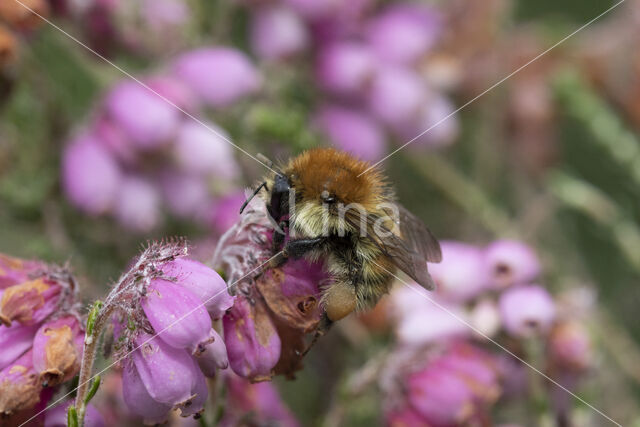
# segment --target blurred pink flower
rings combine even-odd
[[[498,288],[504,288],[516,284],[527,283],[537,278],[540,273],[541,267],[538,258],[533,249],[521,242],[513,240],[499,240],[492,243],[485,248],[485,261],[489,272],[492,285]]]
[[[111,118],[126,134],[138,148],[146,150],[167,144],[176,133],[180,117],[177,109],[160,97],[135,81],[123,81],[113,88],[106,99],[106,110]]]
[[[213,228],[219,233],[222,234],[228,230],[239,220],[240,216],[239,211],[246,199],[245,191],[239,190],[226,195],[217,200],[212,217]]]
[[[555,305],[553,299],[543,287],[536,285],[527,285],[507,289],[500,297],[499,306],[502,322],[507,332],[512,335],[525,338],[535,334],[546,333],[549,329],[555,317]]]
[[[344,151],[347,151],[364,160],[373,161],[379,160],[385,153],[385,136],[383,131],[374,120],[365,114],[359,111],[339,106],[326,106],[317,113],[314,120],[315,124],[326,134],[334,146]]]
[[[64,150],[62,164],[62,183],[65,191],[70,200],[81,209],[91,214],[102,214],[112,207],[121,179],[119,167],[108,151],[104,149],[96,139],[89,135],[81,135],[70,143]]]
[[[486,289],[486,280],[483,253],[478,247],[458,242],[448,241],[442,241],[441,244],[443,259],[441,263],[428,265],[430,273],[437,285],[437,292],[445,299],[463,302],[475,297],[481,292]]]
[[[458,136],[459,132],[459,123],[457,118],[452,114],[455,110],[455,108],[449,99],[436,92],[429,92],[426,97],[425,102],[419,110],[417,117],[402,124],[394,126],[394,131],[398,137],[403,139],[402,144],[413,141],[406,147],[415,150],[428,149],[444,147],[452,144]]]
[[[371,85],[368,102],[370,110],[384,123],[390,126],[400,126],[418,116],[421,108],[425,101],[426,87],[424,81],[412,70],[400,67],[384,65],[378,69]]]
[[[273,4],[256,8],[252,14],[250,36],[253,51],[260,57],[267,60],[276,60],[285,59],[304,50],[309,45],[309,38],[305,24],[299,16],[290,9],[281,5]]]
[[[362,93],[373,76],[375,63],[368,47],[362,43],[347,41],[341,41],[324,46],[317,57],[315,73],[320,84],[324,88],[335,93],[352,95]]]
[[[139,177],[130,176],[123,179],[120,184],[117,197],[114,208],[114,213],[117,218],[125,227],[141,232],[147,232],[156,226],[161,220],[161,215],[160,206],[161,200],[159,192],[155,185],[147,179]]]
[[[175,215],[182,218],[195,218],[197,219],[205,217],[212,203],[211,196],[208,190],[206,181],[201,176],[185,173],[174,173],[168,172],[161,177],[161,184],[163,197],[170,212]]]
[[[223,129],[212,123],[206,123],[206,127],[199,123],[192,121],[186,121],[180,127],[173,149],[178,166],[187,173],[196,174],[211,174],[223,179],[233,179],[240,173],[234,157],[234,147],[228,142],[229,136]]]
[[[69,400],[69,401],[61,403],[52,408],[48,409],[45,414],[45,420],[44,427],[67,427],[67,415],[69,406],[73,404],[73,400]],[[104,427],[105,425],[104,419],[100,413],[90,402],[87,406],[85,415],[84,424],[87,427]]]
[[[232,48],[219,47],[217,48],[202,48],[185,53],[176,60],[173,67],[174,74],[193,90],[205,103],[213,107],[223,107],[257,91],[261,87],[262,80],[257,70],[246,55],[240,51]]]
[[[440,33],[440,17],[435,10],[423,5],[404,3],[406,4],[396,4],[387,8],[377,15],[369,22],[366,33],[372,48],[379,57],[381,62],[411,63],[417,60],[428,52],[435,43]]]
[[[554,326],[551,331],[547,345],[549,355],[551,362],[555,368],[565,372],[570,371],[578,372],[586,370],[591,364],[593,359],[593,351],[591,339],[587,330],[584,325],[576,321],[563,321]]]

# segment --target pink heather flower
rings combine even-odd
[[[250,35],[252,48],[255,53],[260,57],[267,60],[280,60],[294,55],[304,50],[309,43],[309,38],[306,27],[300,16],[295,13],[289,8],[278,5],[270,5],[257,8],[253,13],[251,23]]]
[[[477,331],[487,337],[492,337],[498,332],[501,326],[500,314],[496,303],[489,299],[482,299],[472,308],[469,317],[471,323]]]
[[[174,107],[145,87],[134,81],[123,81],[113,88],[106,101],[106,109],[109,115],[116,124],[123,129],[126,134],[136,146],[142,149],[153,149],[170,141],[176,131],[180,116],[180,112]]]
[[[552,328],[547,345],[549,355],[554,367],[567,371],[569,370],[578,372],[586,370],[592,362],[593,354],[591,340],[588,332],[584,326],[580,323],[575,321],[563,321]]]
[[[142,301],[142,307],[151,325],[162,340],[174,348],[186,349],[191,353],[197,355],[203,352],[207,344],[213,341],[211,319],[199,297],[185,287],[180,286],[175,283],[160,279],[154,279],[148,287],[146,296]]]
[[[223,234],[233,226],[239,219],[240,214],[239,213],[240,208],[246,200],[245,191],[239,190],[224,196],[216,201],[216,203],[213,214],[212,223],[213,226],[218,233]]]
[[[162,178],[161,182],[164,199],[169,210],[176,216],[185,218],[189,217],[194,218],[199,218],[205,215],[203,212],[212,202],[207,185],[206,178],[201,176],[183,173],[167,173]]]
[[[424,418],[424,417],[409,405],[389,411],[385,415],[385,425],[391,427],[428,427]]]
[[[36,271],[41,270],[45,267],[42,263],[35,261],[24,260],[8,256],[0,253],[0,290],[4,289],[10,286],[24,282],[29,280],[29,275]]]
[[[129,410],[134,414],[143,418],[144,424],[161,424],[167,419],[168,415],[172,408],[172,405],[158,402],[151,397],[136,368],[133,364],[128,364],[123,368],[122,379],[122,390],[123,398]]]
[[[527,337],[537,333],[544,333],[548,331],[555,317],[555,305],[553,299],[545,289],[538,285],[530,285],[517,287],[507,289],[501,296],[499,302],[499,306],[502,322],[505,328],[508,333],[517,337]]]
[[[9,416],[19,411],[33,407],[39,402],[42,386],[38,379],[38,374],[33,370],[32,354],[31,350],[27,352],[11,364],[0,371],[0,404],[0,416]]]
[[[156,76],[149,78],[145,83],[155,92],[180,108],[188,112],[191,112],[197,109],[198,101],[195,94],[181,81],[170,76]],[[151,3],[155,2],[157,0],[147,0]]]
[[[72,400],[59,404],[52,408],[47,410],[45,414],[45,420],[44,427],[67,427],[67,414],[69,406],[73,404],[73,400]],[[101,414],[93,405],[89,403],[85,414],[84,426],[89,427],[105,427],[105,422]]]
[[[150,181],[139,177],[129,176],[122,180],[118,192],[115,204],[115,216],[122,225],[132,230],[140,232],[147,232],[157,226],[161,219],[160,204],[161,201],[159,191]]]
[[[486,412],[486,407],[495,401],[499,395],[499,387],[495,367],[488,355],[468,344],[460,343],[449,349],[446,353],[427,364],[425,368],[409,375],[407,380],[408,396],[409,403],[424,419],[427,425],[463,425]]]
[[[38,324],[54,312],[58,305],[62,288],[59,284],[51,282],[42,278],[39,278],[6,288],[2,293],[0,301],[0,322],[9,327],[14,321],[24,325],[31,325]]]
[[[418,116],[420,109],[425,102],[426,88],[420,76],[411,70],[403,68],[386,66],[378,70],[372,81],[369,96],[369,108],[373,114],[389,126],[399,126]]]
[[[418,347],[428,343],[438,342],[446,339],[468,335],[470,331],[464,323],[454,317],[451,313],[466,321],[466,315],[461,308],[442,301],[437,301],[434,296],[416,284],[402,286],[395,289],[391,292],[392,312],[396,320],[395,331],[399,344]],[[439,307],[432,301],[436,301],[441,307]]]
[[[439,148],[451,145],[455,140],[459,133],[459,124],[457,119],[453,113],[455,109],[452,103],[445,97],[434,92],[431,92],[420,109],[416,118],[394,127],[394,131],[398,137],[403,139],[402,143],[414,140],[408,147],[415,150]]]
[[[414,62],[427,53],[435,43],[440,33],[440,17],[435,11],[427,7],[407,4],[402,4],[389,7],[371,20],[366,31],[369,42],[382,62],[409,63]]]
[[[316,64],[316,75],[319,82],[322,87],[333,92],[345,94],[354,94],[361,93],[373,76],[374,68],[375,65],[371,53],[367,46],[361,43],[341,41],[329,45],[321,50],[318,56]]]
[[[38,325],[25,326],[18,323],[15,323],[8,327],[4,325],[0,325],[0,347],[2,350],[0,353],[0,370],[4,368],[12,363],[29,349],[31,348],[35,334],[38,328]]]
[[[273,369],[279,360],[281,351],[281,342],[274,325],[263,303],[259,300],[249,301],[245,296],[238,296],[235,301],[234,305],[223,318],[224,335],[230,366],[235,373],[244,378],[248,378],[254,381],[266,380],[271,378]]]
[[[214,377],[217,371],[225,369],[229,366],[229,362],[225,345],[223,339],[214,330],[214,341],[206,345],[204,352],[196,359],[200,368],[205,376],[210,377]]]
[[[142,345],[139,349],[135,350],[132,357],[135,368],[146,390],[153,400],[171,407],[188,405],[192,398],[192,392],[202,374],[196,363],[187,351],[169,346],[163,339],[142,332],[136,340],[137,346]],[[137,405],[139,402],[127,402],[128,405]],[[122,382],[125,388],[126,383]]]
[[[76,316],[66,316],[43,324],[37,332],[33,342],[33,362],[34,370],[38,373],[40,381],[48,386],[55,386],[72,378],[79,371],[83,349],[84,333]]]
[[[282,401],[273,383],[269,382],[252,383],[231,373],[226,376],[228,390],[225,416],[221,422],[222,426],[236,426],[242,421],[246,423],[248,417],[254,422],[285,427],[296,427],[300,425]]]
[[[222,317],[227,310],[233,306],[234,302],[234,297],[229,294],[227,288],[227,284],[217,272],[203,264],[197,261],[185,258],[180,258],[166,263],[161,266],[162,272],[167,276],[176,279],[176,285],[186,289],[198,297],[200,302],[208,312],[212,319],[218,319]]]
[[[179,29],[182,25],[186,24],[190,17],[190,11],[187,3],[180,0],[143,0],[141,6],[141,14],[146,24],[157,33],[160,34]]]
[[[261,78],[256,69],[245,54],[238,50],[230,48],[218,47],[220,48],[205,48],[194,50],[180,56],[174,65],[174,72],[177,77],[191,88],[195,94],[201,97],[205,103],[213,107],[222,107],[230,105],[240,99],[257,91],[261,85]]]
[[[361,112],[347,108],[338,106],[327,106],[319,111],[316,116],[314,121],[319,128],[326,134],[335,147],[351,153],[365,160],[373,161],[378,160],[385,154],[385,139],[383,131],[375,121],[367,115]]]
[[[488,268],[493,285],[497,287],[502,288],[516,284],[527,283],[537,278],[540,273],[541,267],[538,258],[533,250],[528,246],[522,242],[511,240],[500,240],[492,243],[485,248],[485,262]]]
[[[437,291],[443,298],[454,301],[464,302],[476,296],[486,288],[486,282],[484,260],[482,251],[478,248],[474,246],[452,241],[443,241],[441,244],[443,259],[441,263],[429,265],[429,270],[432,277],[437,285]]]
[[[208,384],[204,375],[198,375],[195,383],[191,391],[191,398],[190,403],[180,406],[181,416],[184,417],[196,416],[204,411],[204,407],[208,398]]]
[[[62,183],[65,191],[71,202],[83,210],[91,214],[102,214],[111,208],[120,183],[120,172],[117,164],[110,154],[94,137],[85,134],[75,139],[65,148],[62,161]]]
[[[212,123],[206,123],[206,127],[199,123],[192,121],[186,121],[180,127],[174,147],[175,158],[179,167],[187,173],[202,174],[212,174],[220,178],[230,179],[234,178],[240,173],[234,157],[234,147],[229,143],[230,137],[223,129]]]
[[[324,0],[320,1],[316,0],[284,0],[284,3],[291,7],[299,14],[308,19],[312,19],[324,17],[338,10],[339,3],[343,0]]]

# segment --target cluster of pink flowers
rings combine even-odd
[[[281,61],[311,50],[313,55],[315,79],[324,96],[314,115],[313,122],[336,146],[368,160],[378,160],[385,154],[387,133],[400,143],[411,140],[442,120],[442,122],[416,140],[413,146],[436,147],[450,144],[457,137],[458,125],[454,117],[443,120],[455,110],[435,78],[429,79],[424,65],[441,35],[442,17],[432,7],[410,3],[396,3],[379,9],[369,0],[324,2],[312,0],[283,0],[258,4],[248,1],[251,8],[250,41],[255,54],[267,61]]]
[[[526,393],[528,389],[525,365],[490,342],[494,340],[527,360],[526,343],[533,340],[545,349],[545,365],[537,367],[563,383],[573,384],[590,365],[590,341],[588,333],[544,287],[535,283],[540,279],[541,265],[534,251],[522,242],[501,239],[483,248],[459,242],[442,242],[443,262],[429,267],[438,288],[432,295],[416,285],[400,286],[391,293],[391,309],[397,346],[389,360],[389,369],[381,381],[381,386],[388,396],[386,411],[388,422],[444,426],[483,422],[490,419],[489,407],[503,396]],[[396,389],[399,382],[407,385],[403,390]]]
[[[64,151],[62,169],[64,189],[70,201],[85,212],[95,215],[111,214],[126,228],[145,232],[155,227],[163,220],[163,207],[176,216],[214,225],[221,231],[230,225],[229,210],[236,211],[242,202],[242,193],[232,191],[240,171],[234,156],[234,149],[225,130],[203,118],[194,119],[186,114],[201,117],[202,109],[226,107],[255,92],[261,86],[261,77],[245,54],[231,48],[217,47],[189,51],[176,58],[165,73],[144,79],[144,85],[129,79],[121,82],[111,89],[89,123],[70,141]]]
[[[38,262],[21,260],[0,254],[0,348],[0,418],[16,425],[36,416],[48,426],[66,425],[66,413],[64,413],[64,423],[58,423],[60,413],[64,408],[40,414],[60,386],[74,377],[79,371],[83,351],[84,327],[79,312],[76,283],[68,271]],[[98,427],[102,425],[100,416],[92,407],[88,425]],[[68,406],[69,402],[58,406]]]

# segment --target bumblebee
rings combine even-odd
[[[358,160],[347,153],[328,148],[309,150],[290,160],[272,175],[265,178],[255,191],[252,197],[261,192],[266,202],[269,214],[277,226],[274,236],[274,250],[281,251],[283,259],[306,257],[311,260],[324,259],[332,283],[323,291],[321,303],[324,310],[322,328],[328,329],[329,325],[356,310],[363,310],[374,306],[382,296],[388,292],[393,280],[394,273],[398,268],[427,289],[434,289],[434,283],[427,270],[427,262],[439,262],[442,257],[439,242],[424,224],[395,200],[394,191],[379,169],[371,168],[368,162]]]

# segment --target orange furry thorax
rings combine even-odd
[[[329,148],[320,148],[306,151],[300,155],[290,160],[284,169],[285,173],[290,178],[298,196],[304,199],[314,199],[319,197],[322,192],[326,191],[335,197],[337,201],[346,205],[353,203],[361,204],[365,209],[373,209],[378,204],[392,198],[390,189],[383,175],[376,169],[366,170],[371,166],[368,162],[359,160],[344,152]]]

